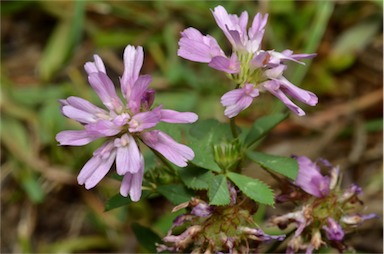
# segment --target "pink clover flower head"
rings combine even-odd
[[[83,146],[99,138],[107,138],[106,142],[93,153],[93,157],[83,166],[78,177],[79,184],[85,185],[86,190],[95,187],[109,171],[115,161],[117,174],[123,176],[120,191],[121,195],[128,196],[134,201],[138,201],[141,196],[141,189],[144,170],[144,160],[138,144],[139,139],[148,146],[157,151],[172,162],[181,167],[185,167],[188,161],[194,159],[194,152],[188,147],[178,143],[164,133],[152,129],[160,122],[177,123],[194,123],[199,116],[191,112],[179,112],[162,108],[162,106],[152,108],[154,100],[154,90],[148,87],[151,81],[151,75],[140,75],[144,55],[142,47],[136,47],[129,45],[125,48],[123,56],[124,62],[124,70],[123,75],[120,79],[121,91],[126,102],[123,102],[117,94],[114,84],[108,76],[103,61],[98,55],[94,55],[94,61],[85,63],[84,67],[90,84],[108,110],[100,108],[81,98],[72,96],[64,100],[60,100],[62,114],[82,124],[84,128],[83,130],[67,130],[56,134],[56,140],[62,145]]]
[[[309,194],[319,198],[327,196],[330,192],[330,181],[329,177],[321,175],[319,166],[308,158],[304,156],[297,156],[294,157],[297,161],[299,165],[299,170],[298,175],[294,183],[302,189]]]
[[[181,38],[179,42],[178,56],[193,61],[206,63],[213,68],[225,72],[236,84],[236,90],[240,89],[250,84],[260,92],[268,91],[279,99],[291,110],[296,114],[300,116],[306,115],[303,110],[291,101],[290,97],[308,105],[313,106],[317,104],[318,100],[316,95],[308,91],[298,88],[287,80],[283,75],[283,73],[287,67],[285,62],[292,61],[301,64],[305,64],[300,60],[314,57],[317,54],[295,54],[290,50],[285,50],[281,52],[277,52],[273,50],[266,51],[261,49],[261,43],[263,38],[268,17],[268,14],[257,13],[253,19],[251,26],[247,29],[249,16],[247,12],[242,12],[240,16],[234,14],[230,14],[221,6],[217,6],[212,11],[213,16],[217,24],[223,32],[232,46],[232,52],[231,57],[227,57],[214,38],[209,35],[204,35],[194,28],[188,28],[181,32]],[[226,108],[224,114],[230,118],[237,116],[240,112],[248,107],[256,96],[247,96],[241,100],[238,100],[239,105],[228,104],[229,97],[234,96],[232,100],[236,101],[239,95],[239,91],[225,94],[225,99],[222,98],[222,105]]]

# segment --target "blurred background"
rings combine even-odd
[[[270,13],[262,48],[280,51],[288,48],[298,53],[318,53],[317,57],[305,66],[294,64],[289,66],[287,77],[291,82],[319,95],[319,103],[315,108],[301,105],[308,115],[300,118],[292,115],[266,138],[260,149],[278,155],[306,155],[313,159],[324,157],[342,169],[345,186],[355,183],[363,187],[364,193],[361,197],[366,207],[364,213],[374,212],[380,215],[379,221],[369,221],[347,238],[347,242],[355,246],[359,253],[382,253],[383,159],[383,4],[382,0],[368,1],[287,1],[148,1],[1,1],[1,253],[10,253],[153,252],[138,242],[133,232],[144,237],[146,233],[131,224],[151,226],[161,237],[165,235],[174,217],[170,212],[172,205],[162,198],[145,200],[106,212],[104,206],[107,200],[119,191],[119,181],[107,177],[96,187],[89,192],[77,184],[76,175],[100,143],[91,144],[84,147],[59,147],[54,136],[62,130],[78,128],[77,124],[61,115],[58,100],[73,95],[85,98],[100,106],[99,100],[88,84],[83,64],[92,59],[93,54],[99,54],[106,64],[108,74],[117,84],[123,70],[122,51],[127,44],[142,45],[146,54],[141,74],[151,74],[153,78],[151,86],[157,90],[156,103],[175,110],[196,112],[201,119],[212,118],[226,121],[219,98],[232,87],[225,75],[202,64],[181,59],[176,54],[181,30],[191,26],[215,37],[225,51],[230,53],[230,46],[209,10],[221,3],[229,13],[239,14],[246,9],[252,18],[257,12]],[[238,123],[246,128],[258,117],[285,108],[273,96],[265,94],[259,97],[251,107],[240,115]]]

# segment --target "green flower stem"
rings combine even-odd
[[[237,127],[235,121],[235,117],[231,118],[230,119],[230,126],[232,134],[234,139],[238,138],[238,134],[239,135],[237,131]]]

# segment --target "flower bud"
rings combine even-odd
[[[222,169],[226,171],[229,170],[233,170],[238,164],[241,158],[240,154],[241,152],[241,148],[240,144],[238,140],[233,140],[235,141],[224,143],[219,144],[213,146],[214,157],[215,161],[219,166]]]

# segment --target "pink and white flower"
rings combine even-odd
[[[123,102],[117,94],[114,84],[108,76],[102,59],[96,54],[93,62],[87,62],[84,67],[88,75],[88,81],[108,110],[102,109],[81,98],[72,96],[65,100],[60,100],[62,113],[67,117],[75,120],[84,125],[84,130],[69,130],[58,133],[55,139],[62,145],[83,146],[99,138],[107,138],[106,142],[94,152],[93,156],[82,168],[78,177],[79,184],[84,185],[88,189],[95,187],[109,171],[115,161],[117,174],[124,176],[122,182],[120,190],[121,195],[128,196],[134,201],[139,201],[141,194],[141,188],[144,171],[144,161],[143,156],[138,145],[138,141],[142,141],[146,145],[157,151],[170,161],[181,167],[187,166],[187,161],[194,159],[194,152],[188,147],[175,141],[171,137],[160,131],[152,130],[159,122],[178,123],[194,123],[199,116],[191,112],[179,112],[172,110],[162,109],[162,105],[151,110],[154,99],[154,90],[148,88],[152,78],[148,75],[139,75],[143,63],[144,55],[142,47],[134,47],[128,44],[123,53],[124,65],[123,75],[120,79],[121,91],[126,103]]]
[[[236,89],[225,94],[221,100],[222,105],[226,108],[224,114],[230,118],[237,116],[243,110],[249,107],[255,97],[261,92],[267,91],[271,93],[279,99],[291,110],[299,116],[305,115],[304,111],[291,101],[290,97],[308,105],[313,106],[317,104],[318,100],[316,95],[308,91],[298,88],[287,80],[283,75],[283,73],[287,66],[285,65],[286,61],[292,61],[301,64],[305,64],[299,60],[315,57],[316,54],[295,54],[290,50],[286,50],[279,52],[272,50],[265,51],[261,49],[261,45],[268,17],[268,14],[256,13],[251,25],[247,31],[248,19],[248,13],[244,11],[240,16],[233,14],[228,14],[224,7],[218,5],[212,12],[217,24],[223,32],[232,46],[232,53],[230,57],[227,57],[214,38],[209,35],[204,35],[194,28],[188,28],[181,32],[181,38],[179,42],[178,56],[192,61],[206,63],[213,68],[225,72],[236,84]],[[247,93],[252,90],[252,94]]]

